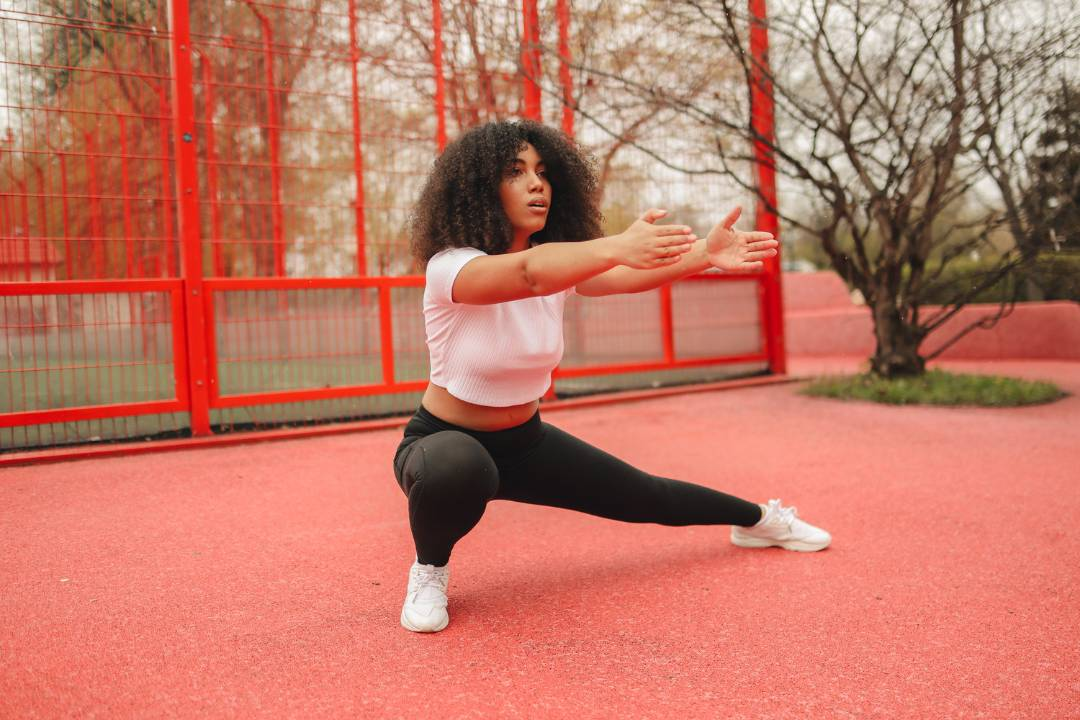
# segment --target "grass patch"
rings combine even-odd
[[[1054,383],[988,375],[954,374],[935,369],[926,372],[921,376],[908,378],[884,379],[869,373],[856,375],[817,378],[799,391],[804,395],[845,400],[862,400],[895,405],[920,404],[955,406],[1012,407],[1050,402],[1066,396]]]

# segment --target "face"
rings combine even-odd
[[[505,171],[499,187],[501,201],[505,212],[514,230],[515,245],[526,243],[529,236],[544,228],[551,204],[552,190],[543,160],[532,145],[527,144]]]

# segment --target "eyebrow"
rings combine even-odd
[[[514,165],[519,165],[517,164],[525,165],[526,161],[520,158],[514,158],[511,164]],[[542,159],[536,164],[539,166],[546,166],[546,164]]]

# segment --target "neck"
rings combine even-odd
[[[518,252],[529,248],[529,239],[530,235],[526,233],[525,234],[515,231],[511,245],[508,252]]]

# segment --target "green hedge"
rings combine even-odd
[[[932,369],[919,376],[887,379],[870,374],[818,378],[799,391],[805,395],[846,400],[860,400],[891,404],[969,405],[987,407],[1009,407],[1049,402],[1066,395],[1052,383],[997,376],[948,373],[938,369]]]
[[[1057,252],[1040,255],[1028,270],[982,291],[968,301],[978,303],[996,303],[1010,295],[1016,283],[1020,284],[1019,302],[1036,301],[1065,300],[1080,302],[1080,252]],[[941,304],[950,302],[965,285],[974,286],[992,268],[992,264],[958,258],[949,264],[942,275],[931,286],[924,289],[922,300],[923,304]]]

